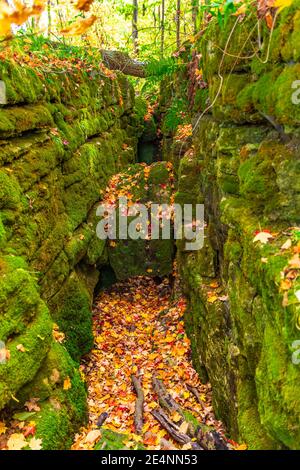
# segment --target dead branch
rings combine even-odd
[[[161,408],[160,408],[153,410],[151,413],[155,418],[161,425],[170,435],[175,441],[182,445],[187,444],[191,442],[191,438],[185,434],[184,434],[180,432],[178,427],[174,424],[164,412]]]
[[[140,381],[136,376],[132,376],[132,380],[135,391],[137,396],[135,410],[134,422],[135,424],[135,430],[138,435],[142,434],[143,424],[143,418],[144,398],[144,394]]]
[[[97,423],[96,423],[98,428],[101,428],[107,419],[109,415],[107,415],[109,414],[105,412],[103,413],[99,416],[99,417],[97,421]]]
[[[193,441],[188,435],[181,432],[178,426],[176,426],[174,422],[170,420],[168,416],[164,412],[161,408],[159,408],[152,411],[151,413],[155,418],[174,440],[175,441],[182,445],[190,444],[191,449],[196,450],[204,450],[199,443]]]
[[[198,402],[202,407],[204,410],[205,408],[205,403],[201,400],[200,395],[197,389],[194,387],[187,384],[187,388],[195,397]]]
[[[164,385],[161,380],[157,379],[157,377],[153,376],[152,381],[154,390],[156,393],[158,397],[159,401],[161,407],[167,410],[171,413],[177,412],[182,416],[184,421],[184,416],[183,411],[179,404],[175,401],[171,395],[166,389]]]

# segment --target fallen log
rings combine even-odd
[[[135,408],[134,422],[135,426],[135,430],[136,434],[141,435],[142,433],[143,425],[143,421],[144,399],[144,394],[139,378],[135,376],[132,376],[132,382],[137,396]]]
[[[133,59],[126,53],[114,50],[100,50],[104,64],[108,69],[112,70],[116,70],[120,71],[126,75],[128,75],[140,78],[146,78],[146,63]]]

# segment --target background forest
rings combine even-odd
[[[38,18],[31,18],[26,24],[19,28],[19,33],[35,33],[40,32],[55,40],[63,34],[69,36],[67,41],[76,44],[84,42],[93,47],[123,50],[142,57],[158,57],[171,52],[178,47],[188,37],[194,34],[197,29],[201,7],[199,0],[97,0],[93,2],[89,0],[70,1],[66,0],[48,0],[47,7]],[[20,1],[23,5],[31,6],[34,2],[28,1]],[[16,2],[8,1],[1,4],[7,3],[16,6]],[[35,2],[36,7],[40,2]],[[216,2],[220,4],[225,2]],[[90,29],[86,30],[91,25]]]

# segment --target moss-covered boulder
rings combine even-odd
[[[172,272],[174,250],[171,217],[163,223],[169,224],[170,228],[167,239],[152,239],[150,231],[151,204],[157,204],[158,208],[168,212],[171,201],[173,181],[172,167],[165,163],[157,163],[150,166],[138,165],[133,166],[126,172],[118,176],[117,185],[113,179],[112,186],[108,189],[109,193],[116,201],[116,224],[118,229],[123,208],[119,206],[118,197],[127,197],[127,210],[133,210],[135,204],[142,204],[146,219],[142,222],[141,216],[143,212],[138,212],[134,215],[128,214],[126,229],[129,237],[124,241],[117,236],[117,240],[108,240],[108,249],[109,263],[119,280],[141,275],[158,276],[162,277]],[[130,233],[131,228],[136,239],[132,239]]]

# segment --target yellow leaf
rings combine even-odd
[[[158,404],[157,403],[153,401],[154,402],[150,402],[147,406],[149,407],[147,408],[154,409],[158,407]]]
[[[273,237],[270,233],[266,232],[261,232],[256,235],[257,236],[253,239],[253,243],[260,242],[262,244],[267,244],[269,240],[273,238]]]
[[[89,11],[92,4],[94,0],[77,0],[74,6],[75,6],[76,9],[81,11],[85,11],[85,12]]]
[[[43,11],[45,7],[45,0],[36,0],[34,4],[30,7],[28,7],[19,0],[14,0],[14,7],[8,5],[4,0],[0,0],[0,36],[6,36],[10,34],[12,24],[18,25],[22,25],[31,16],[40,15]]]
[[[185,434],[187,434],[187,432],[189,428],[189,422],[188,424],[185,420],[180,426],[179,428],[179,432]]]
[[[281,250],[288,250],[290,247],[291,249],[292,243],[291,239],[287,239],[287,241],[281,246]]]
[[[288,291],[292,286],[292,282],[288,279],[284,279],[286,280],[282,280],[280,286],[281,290],[286,291]]]
[[[85,442],[91,444],[95,443],[101,436],[101,431],[99,430],[91,430],[87,435],[85,439]]]
[[[19,433],[15,433],[11,435],[7,443],[7,446],[8,450],[17,451],[15,450],[20,450],[27,446],[28,444],[23,434]]]
[[[67,377],[64,381],[63,388],[64,390],[68,390],[72,388],[72,384],[70,378],[71,377]]]
[[[208,297],[208,302],[213,304],[214,303],[218,300],[218,297],[214,295]]]
[[[143,438],[142,437],[135,434],[134,435],[133,433],[132,438],[135,442],[142,442],[143,440]],[[146,425],[143,427],[143,432],[145,432],[144,429]]]
[[[166,340],[165,338],[165,342],[170,343],[174,342],[175,339],[174,338],[172,335],[167,335]]]
[[[238,446],[234,449],[240,451],[244,451],[248,449],[248,446],[246,444],[242,444]]]
[[[7,429],[7,427],[6,427],[4,422],[0,422],[0,435],[5,434],[5,433]]]
[[[106,394],[106,395],[99,399],[98,400],[99,403],[102,403],[108,400],[111,396],[110,394]]]
[[[172,415],[172,419],[175,423],[179,422],[182,418],[182,417],[178,412],[174,412]]]
[[[61,33],[66,36],[70,36],[83,35],[87,30],[89,28],[94,24],[97,19],[96,15],[92,15],[88,18],[80,19],[75,22],[68,27],[61,30]]]
[[[248,5],[244,4],[242,5],[238,8],[238,10],[232,15],[235,16],[244,15],[246,12],[247,6]]]
[[[275,0],[274,5],[275,8],[278,8],[278,12],[282,11],[285,8],[291,6],[293,0]]]
[[[296,254],[295,254],[293,258],[289,261],[289,266],[294,269],[300,269],[300,258],[298,253]]]
[[[39,439],[34,437],[30,440],[29,445],[30,449],[35,451],[42,450],[42,439]]]

